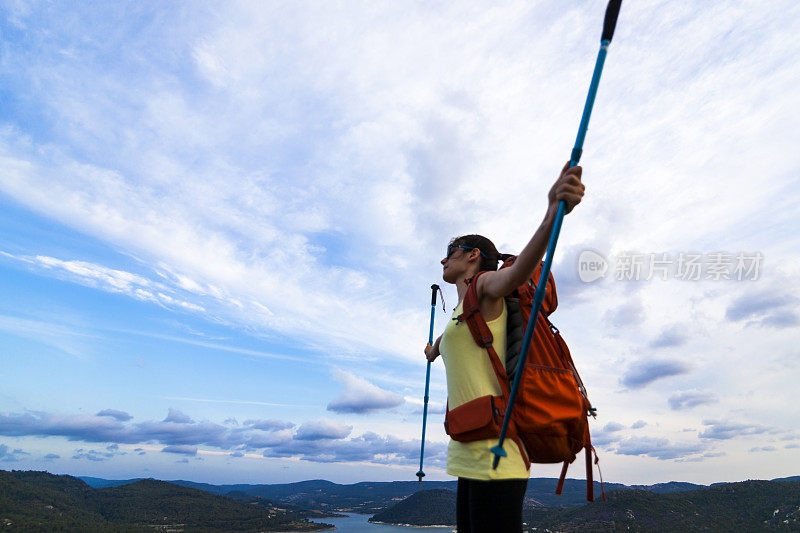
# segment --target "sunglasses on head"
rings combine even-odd
[[[449,258],[452,254],[455,248],[460,248],[468,250],[478,249],[482,257],[487,257],[479,248],[462,245],[449,244],[447,248],[446,258]]]

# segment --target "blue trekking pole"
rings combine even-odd
[[[421,483],[422,479],[425,475],[423,471],[423,464],[424,450],[426,427],[427,409],[429,397],[429,387],[431,363],[429,359],[427,366],[424,399],[422,433],[420,457],[420,468],[416,475]],[[434,320],[437,292],[440,287],[434,283],[431,287],[432,292],[431,301],[430,327],[429,330],[429,344],[433,345],[433,338]]]
[[[503,447],[521,378],[533,335],[538,315],[544,298],[552,261],[566,208],[566,201],[560,200],[559,205],[547,249],[546,256],[534,297],[532,310],[521,350],[516,372],[502,426],[498,444],[490,450],[494,453],[493,469],[496,469],[501,458],[507,456]],[[575,144],[572,150],[569,168],[576,166],[581,158],[582,148],[608,48],[612,39],[622,0],[610,0],[606,9],[600,49],[596,62],[579,129]]]

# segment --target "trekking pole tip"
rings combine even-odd
[[[416,475],[418,478],[418,482],[421,483],[422,479],[425,475],[423,471],[421,469],[420,471],[416,473]]]
[[[617,20],[621,5],[621,0],[610,0],[607,6],[604,20],[603,33],[602,31],[601,41],[611,41],[614,33]]]
[[[499,463],[501,457],[505,457],[508,455],[503,448],[499,444],[490,450],[494,455],[493,464],[492,469],[496,469]]]

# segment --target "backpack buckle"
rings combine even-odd
[[[484,348],[488,348],[492,346],[493,337],[489,336],[483,336],[482,338],[483,346]]]

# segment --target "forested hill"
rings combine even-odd
[[[733,532],[768,530],[773,531],[800,531],[800,481],[747,481],[736,483],[715,484],[711,487],[693,491],[664,494],[633,490],[610,492],[606,503],[597,503],[570,509],[525,509],[525,519],[530,525],[561,531],[651,531],[684,533],[688,531]]]
[[[456,521],[456,493],[450,490],[437,489],[433,490],[423,490],[412,495],[386,510],[370,518],[370,522],[424,526],[443,525],[454,525]]]
[[[23,471],[0,471],[0,527],[29,531],[153,531],[154,526],[167,527],[176,531],[263,531],[267,530],[304,531],[323,529],[327,525],[312,523],[296,512],[273,510],[202,491],[155,480],[140,480],[123,486],[93,489],[79,479],[69,476],[57,476],[45,472]]]
[[[632,485],[627,487],[627,488],[639,490],[645,490],[649,492],[660,493],[665,493],[680,492],[704,488],[707,486],[684,482],[678,482],[673,481],[665,483],[660,483],[652,485]],[[614,486],[609,489],[614,491]]]
[[[619,490],[608,493],[608,502],[597,502],[574,508],[551,508],[526,505],[524,509],[524,519],[530,529],[573,532],[627,531],[684,533],[688,531],[735,532],[767,530],[772,531],[800,531],[800,481],[748,481],[737,483],[726,483],[691,491],[658,493],[641,490]],[[455,494],[449,491],[422,491],[375,516],[370,520],[398,524],[431,525],[455,525]]]

